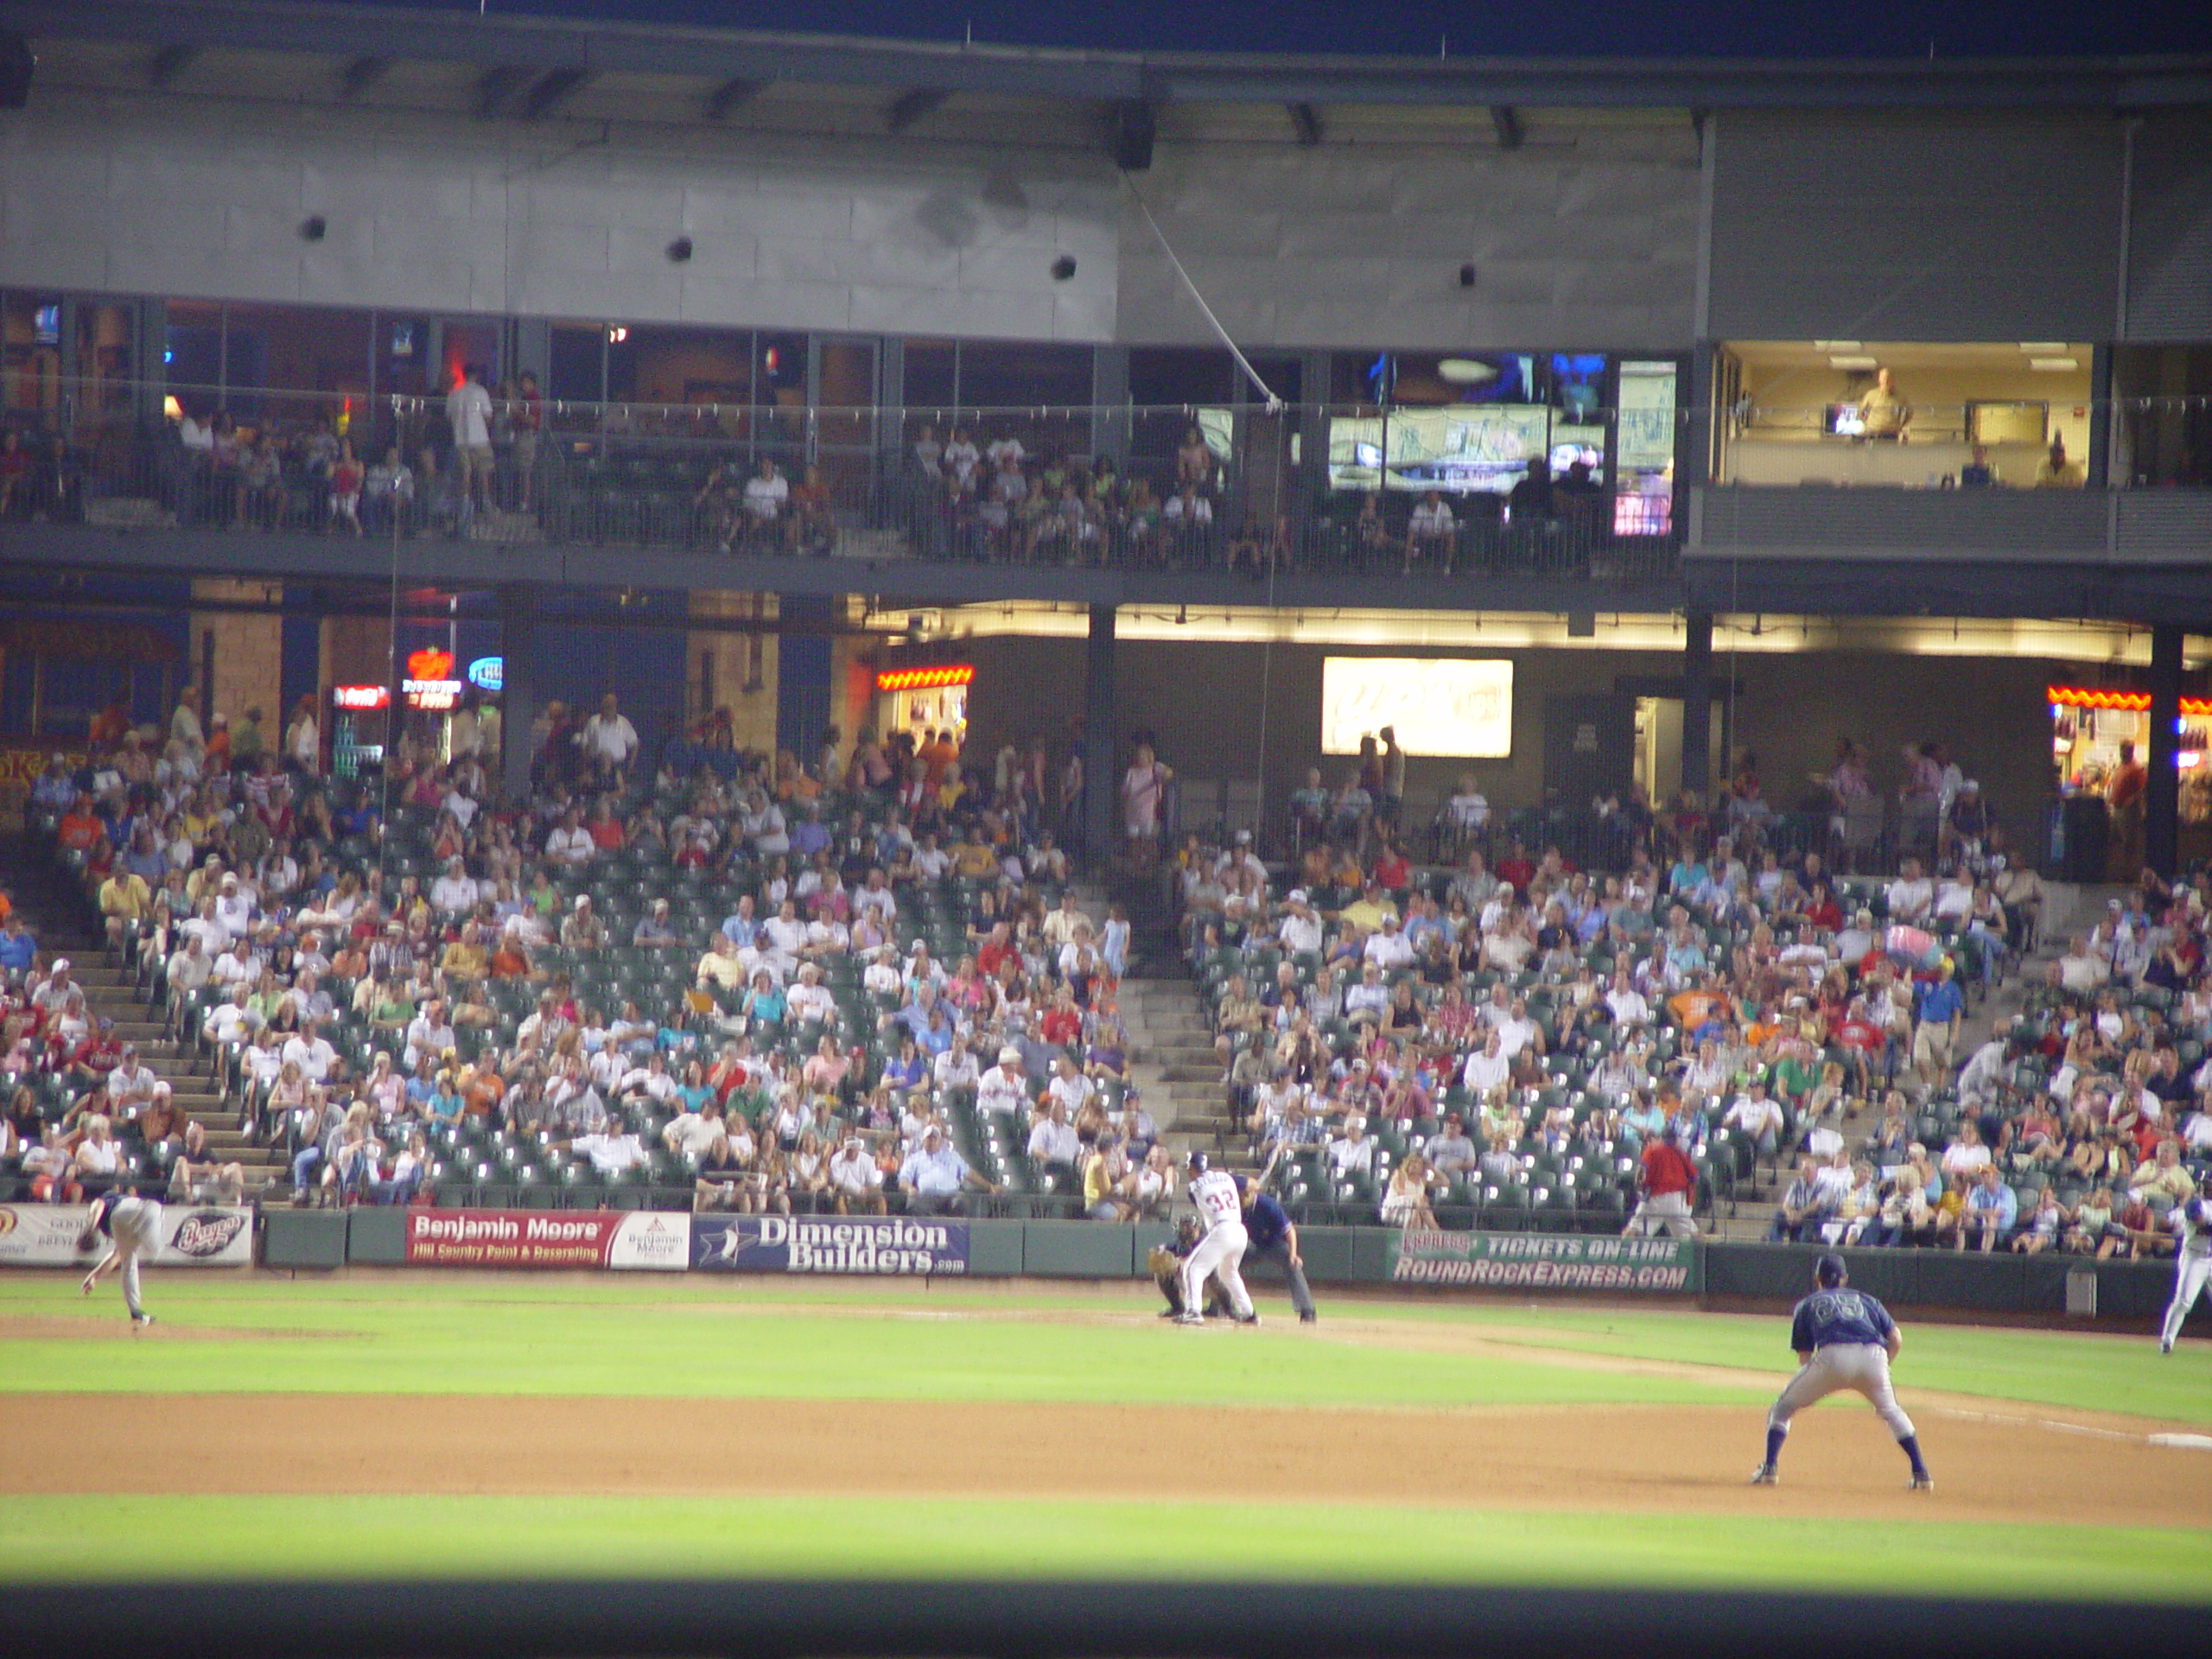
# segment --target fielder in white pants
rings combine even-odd
[[[1208,1229],[1181,1268],[1185,1322],[1202,1322],[1203,1288],[1209,1275],[1217,1276],[1229,1297],[1234,1315],[1241,1322],[1256,1322],[1251,1301],[1241,1274],[1241,1262],[1249,1242],[1233,1178],[1224,1173],[1207,1169],[1199,1155],[1193,1154],[1194,1171],[1188,1191]]]
[[[125,1302],[134,1325],[151,1324],[152,1317],[144,1312],[140,1298],[139,1263],[142,1256],[150,1258],[158,1249],[162,1230],[162,1206],[158,1202],[134,1196],[118,1197],[108,1195],[96,1202],[79,1248],[86,1248],[103,1235],[111,1242],[105,1254],[83,1281],[83,1292],[89,1295],[99,1279],[111,1270],[119,1270]]]
[[[2169,1353],[2180,1335],[2185,1318],[2212,1277],[2212,1228],[2207,1227],[2208,1205],[2203,1198],[2194,1198],[2170,1211],[2168,1224],[2177,1236],[2176,1282],[2162,1327],[2160,1351]]]

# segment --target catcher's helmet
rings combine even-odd
[[[1841,1256],[1833,1254],[1824,1254],[1815,1264],[1816,1282],[1823,1288],[1836,1288],[1845,1282],[1847,1276],[1846,1265]]]
[[[1201,1150],[1193,1150],[1187,1154],[1186,1166],[1189,1172],[1193,1174],[1205,1173],[1209,1168],[1209,1161],[1206,1154]]]

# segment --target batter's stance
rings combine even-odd
[[[1259,1321],[1239,1271],[1249,1242],[1236,1183],[1227,1173],[1210,1170],[1205,1153],[1193,1151],[1188,1156],[1188,1192],[1206,1229],[1205,1236],[1185,1260],[1182,1269],[1182,1311],[1177,1317],[1177,1323],[1203,1324],[1204,1288],[1209,1277],[1217,1274],[1237,1324],[1256,1325]]]
[[[1764,1461],[1753,1471],[1751,1484],[1775,1484],[1778,1456],[1795,1413],[1832,1393],[1849,1389],[1866,1396],[1910,1459],[1912,1491],[1932,1491],[1934,1482],[1922,1459],[1913,1423],[1895,1402],[1888,1368],[1901,1349],[1901,1338],[1891,1318],[1876,1298],[1846,1288],[1847,1270],[1840,1256],[1822,1255],[1815,1266],[1816,1291],[1796,1304],[1793,1315],[1791,1343],[1802,1366],[1770,1409]]]
[[[93,1249],[103,1237],[109,1243],[106,1253],[82,1281],[82,1294],[89,1295],[103,1274],[119,1268],[125,1303],[135,1330],[151,1326],[155,1317],[144,1312],[140,1300],[139,1263],[142,1255],[149,1257],[158,1249],[162,1211],[160,1203],[118,1189],[103,1194],[93,1201],[86,1225],[77,1239],[79,1251]]]

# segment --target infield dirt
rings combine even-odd
[[[855,1404],[769,1399],[698,1402],[624,1397],[232,1394],[139,1396],[22,1394],[9,1400],[10,1433],[0,1446],[0,1492],[984,1496],[1110,1499],[1200,1496],[1224,1500],[1462,1505],[1503,1508],[2012,1521],[2039,1513],[2076,1525],[2212,1524],[2205,1452],[2151,1445],[2113,1419],[1923,1410],[1922,1435],[1939,1480],[1934,1495],[1906,1493],[1904,1461],[1872,1413],[1853,1398],[1799,1417],[1777,1490],[1743,1484],[1760,1447],[1760,1413],[1734,1407],[1480,1408],[1440,1411],[912,1402]]]

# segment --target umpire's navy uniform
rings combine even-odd
[[[1288,1243],[1291,1224],[1279,1202],[1268,1193],[1252,1194],[1245,1208],[1244,1218],[1249,1241],[1245,1259],[1262,1258],[1277,1262],[1285,1273],[1294,1308],[1301,1319],[1313,1318],[1315,1311],[1302,1267],[1292,1260]]]

